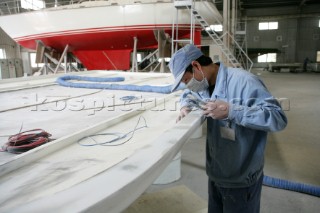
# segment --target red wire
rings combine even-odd
[[[52,135],[41,129],[32,129],[34,130],[30,130],[19,133],[15,135],[13,135],[8,138],[8,142],[3,145],[2,149],[5,151],[12,153],[21,153],[27,151],[36,147],[44,144],[50,141],[49,137]]]

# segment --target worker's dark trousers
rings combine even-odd
[[[224,188],[216,186],[213,182],[209,180],[208,184],[209,194],[208,213],[259,213],[260,209],[260,202],[263,176],[262,174],[258,181],[253,185],[249,187],[243,188]]]

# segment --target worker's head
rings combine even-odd
[[[198,91],[206,88],[202,88],[208,86],[208,82],[202,70],[201,66],[205,66],[211,64],[212,62],[211,58],[203,55],[200,49],[195,46],[190,44],[178,50],[172,57],[170,61],[169,66],[170,70],[174,76],[175,80],[174,85],[173,83],[172,91],[176,90],[180,83],[182,82],[186,84],[188,88],[194,91]]]

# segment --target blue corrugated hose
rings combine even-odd
[[[60,85],[67,87],[83,88],[98,89],[122,90],[136,91],[147,92],[162,93],[167,94],[171,93],[171,91],[172,85],[162,86],[141,85],[121,84],[102,84],[101,82],[120,82],[125,80],[125,78],[121,77],[113,77],[109,78],[93,77],[80,76],[70,75],[65,75],[67,76],[62,76],[57,78],[56,82]],[[75,80],[86,81],[95,82],[99,82],[101,83],[83,83],[67,82],[70,80]],[[182,84],[179,89],[183,88]]]
[[[264,176],[263,183],[264,185],[277,188],[298,192],[315,196],[320,197],[320,187],[316,186],[309,185],[301,183],[293,182],[286,180],[276,178],[267,176]]]

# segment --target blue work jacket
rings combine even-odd
[[[287,119],[278,101],[273,97],[260,79],[256,76],[242,69],[226,67],[220,63],[214,91],[210,97],[208,89],[197,93],[192,92],[188,89],[184,91],[181,97],[181,106],[188,106],[188,99],[187,95],[192,93],[205,101],[219,99],[229,103],[229,114],[227,119],[222,120],[218,120],[207,117],[206,167],[208,177],[220,187],[232,188],[239,187],[246,187],[254,184],[263,173],[264,159],[264,152],[267,139],[267,133],[270,131],[278,131],[284,129],[287,124]],[[234,133],[233,139],[229,137],[222,137],[221,130],[228,128]]]

